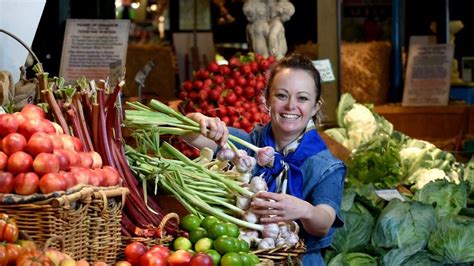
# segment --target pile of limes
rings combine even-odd
[[[180,223],[180,227],[188,233],[188,237],[177,237],[173,242],[172,247],[176,250],[183,249],[198,252],[204,252],[211,256],[213,260],[214,266],[220,265],[225,266],[240,266],[255,265],[259,263],[259,259],[256,255],[249,253],[249,244],[245,241],[238,238],[240,234],[239,227],[233,223],[221,221],[217,218],[213,216],[208,216],[201,220],[199,217],[193,214],[189,214],[181,219]]]

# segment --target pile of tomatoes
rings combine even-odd
[[[269,120],[269,116],[265,107],[263,93],[266,87],[267,79],[266,75],[270,67],[276,60],[273,56],[266,58],[258,54],[250,53],[246,55],[236,55],[229,59],[228,64],[219,65],[214,61],[209,64],[206,68],[202,68],[194,72],[192,80],[185,81],[181,86],[179,97],[181,101],[179,108],[182,113],[199,112],[212,117],[218,117],[229,126],[242,129],[248,132],[252,130],[255,124],[266,124]],[[191,155],[184,145],[179,146],[179,143],[177,148],[183,151],[187,155]]]
[[[46,118],[46,113],[38,106],[29,103],[20,112],[0,115],[0,193],[15,193],[21,195],[29,195],[39,192],[46,194],[56,191],[63,191],[78,184],[87,184],[95,186],[113,186],[119,184],[121,180],[116,168],[108,166],[102,167],[102,159],[96,151],[84,152],[82,142],[76,137],[65,134],[60,126]]]
[[[22,265],[17,263],[17,259],[26,254],[29,254],[35,251],[36,249],[34,242],[27,240],[18,241],[19,230],[15,220],[7,215],[0,212],[0,265]],[[20,258],[26,261],[26,255],[25,258]]]

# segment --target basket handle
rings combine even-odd
[[[28,51],[33,57],[38,64],[42,64],[41,63],[36,55],[28,45],[27,45],[16,36],[8,31],[5,30],[0,28],[0,32],[1,32],[9,36],[14,39],[21,44],[24,48],[28,50]]]
[[[158,227],[158,229],[160,233],[160,238],[164,238],[165,237],[164,233],[165,231],[164,229],[169,220],[174,219],[178,222],[176,223],[179,224],[180,223],[180,219],[178,214],[173,212],[166,214],[162,219]]]

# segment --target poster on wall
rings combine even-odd
[[[66,25],[60,68],[60,74],[67,82],[71,82],[86,76],[87,80],[104,80],[108,78],[114,84],[125,68],[130,22],[130,20],[100,20],[68,19]]]
[[[452,45],[448,44],[426,44],[419,43],[410,45],[408,58],[408,62],[402,104],[404,106],[442,106],[448,104],[451,79],[451,66],[454,50]]]

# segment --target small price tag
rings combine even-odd
[[[331,64],[329,59],[324,59],[322,60],[318,60],[312,61],[315,67],[319,72],[321,77],[321,82],[328,82],[335,81],[335,77],[332,70]]]
[[[376,190],[375,193],[381,198],[385,200],[389,201],[396,198],[402,200],[400,201],[405,201],[404,197],[396,190],[394,189],[387,189],[385,190]]]

